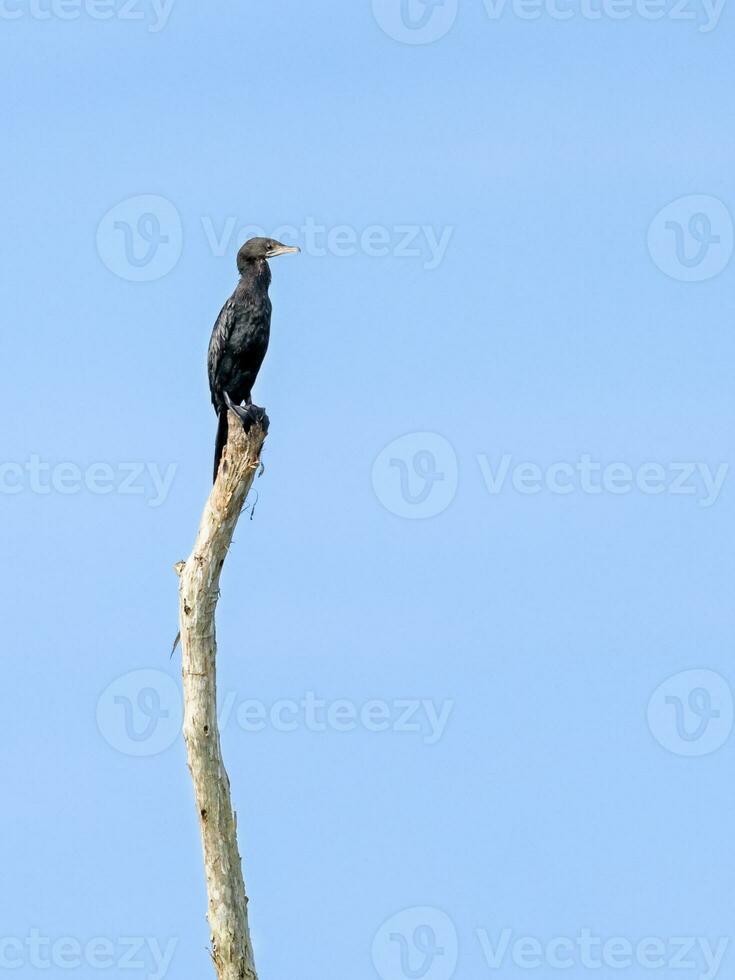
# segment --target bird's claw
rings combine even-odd
[[[264,434],[268,433],[270,421],[265,409],[261,407],[251,404],[244,409],[245,415],[241,416],[243,423],[243,427],[247,433],[254,424],[259,424],[263,430]]]
[[[260,424],[266,434],[269,428],[269,419],[265,409],[251,403],[245,406],[237,405],[233,403],[229,395],[225,392],[225,399],[228,409],[238,416],[246,433],[256,424]]]

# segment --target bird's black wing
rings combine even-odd
[[[212,401],[217,411],[221,408],[221,394],[218,390],[217,378],[220,365],[228,344],[235,322],[235,306],[234,297],[230,297],[224,305],[215,324],[210,341],[208,353],[208,376]]]

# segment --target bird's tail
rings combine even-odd
[[[216,482],[222,453],[227,442],[228,436],[228,409],[224,407],[219,411],[214,460],[213,482]]]

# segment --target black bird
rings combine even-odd
[[[251,392],[268,347],[272,307],[268,292],[271,279],[271,272],[267,260],[286,253],[299,253],[299,247],[290,247],[269,238],[253,238],[240,248],[237,258],[240,280],[234,292],[222,308],[214,327],[208,351],[208,370],[211,399],[219,418],[214,459],[214,479],[216,483],[221,455],[228,438],[228,409],[232,408],[247,427],[264,418],[265,412],[252,404]]]

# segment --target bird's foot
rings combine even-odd
[[[245,432],[249,432],[253,425],[260,424],[266,434],[269,428],[269,419],[265,409],[250,403],[243,406],[234,404],[230,397],[225,392],[225,399],[228,409],[236,414],[241,421]]]

